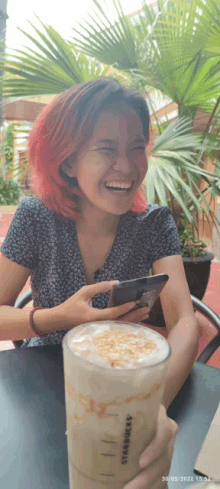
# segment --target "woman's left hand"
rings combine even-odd
[[[141,473],[134,479],[124,486],[124,489],[167,489],[168,487],[166,479],[169,473],[173,453],[175,437],[178,431],[178,425],[171,419],[167,416],[165,406],[160,405],[156,435],[142,454],[140,460],[144,463],[141,466],[143,469]]]
[[[145,319],[147,319],[149,315],[150,308],[146,307],[140,307],[142,308],[138,308],[131,312],[129,312],[118,318],[117,317],[117,321],[122,321],[138,324]]]

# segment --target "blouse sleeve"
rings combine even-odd
[[[0,250],[4,256],[22,266],[32,269],[36,268],[38,259],[38,224],[39,220],[38,216],[39,212],[35,204],[35,199],[31,198],[24,198],[19,205],[15,213],[5,239],[0,249]]]
[[[173,217],[170,210],[167,206],[161,206],[158,213],[151,231],[152,243],[152,254],[153,256],[152,263],[161,258],[172,255],[181,255],[181,249],[178,231]]]

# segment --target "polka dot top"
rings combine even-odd
[[[76,232],[75,221],[64,217],[48,209],[44,202],[35,197],[29,197],[22,200],[15,213],[6,237],[0,251],[9,259],[32,270],[30,280],[34,307],[52,308],[62,303],[75,293],[83,286],[87,284]],[[172,214],[167,206],[151,205],[149,204],[146,211],[141,214],[136,214],[130,211],[120,217],[113,245],[103,267],[97,275],[96,282],[116,280],[123,281],[147,276],[155,261],[166,256],[175,255],[180,255],[181,251],[178,232]],[[61,343],[66,331],[59,330],[42,337],[38,337],[24,340],[22,347],[28,347]],[[93,298],[93,306],[100,309],[107,307],[110,292],[98,294]]]

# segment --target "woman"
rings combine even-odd
[[[146,148],[149,142],[149,114],[145,100],[135,91],[127,89],[111,78],[100,78],[73,87],[58,96],[40,115],[33,126],[29,139],[29,162],[33,169],[32,185],[37,197],[24,199],[17,210],[1,250],[0,277],[2,285],[0,293],[0,323],[1,339],[26,339],[22,347],[30,347],[35,345],[60,343],[66,331],[76,325],[95,320],[114,319],[122,315],[125,321],[140,323],[148,314],[148,309],[144,308],[129,312],[133,307],[133,303],[107,309],[109,294],[115,280],[125,280],[147,275],[152,267],[154,274],[165,273],[169,275],[169,280],[160,296],[172,351],[167,376],[163,404],[167,408],[179,390],[187,376],[197,353],[198,331],[182,262],[178,233],[170,211],[166,206],[147,205],[141,185],[147,172]],[[28,311],[16,310],[12,307],[30,274],[33,302],[40,310],[32,310],[30,324]],[[128,488],[151,487],[148,476],[150,468],[148,460],[148,468],[141,481],[135,479]],[[158,443],[154,451],[154,460],[160,461],[164,453],[158,459]],[[160,478],[156,482],[155,489],[165,487]]]

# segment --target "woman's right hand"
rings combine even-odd
[[[176,422],[169,418],[167,415],[165,407],[161,404],[159,410],[156,434],[150,443],[141,455],[139,462],[142,470],[139,475],[135,477],[132,481],[125,485],[123,489],[168,489],[168,485],[167,482],[171,464],[174,447],[175,438],[178,432],[179,428]]]
[[[128,303],[115,307],[100,309],[92,307],[92,299],[96,294],[103,293],[110,291],[114,284],[118,283],[118,281],[105,281],[83,287],[63,303],[55,307],[65,329],[70,329],[78,325],[93,321],[112,320],[119,318],[119,316],[126,314],[135,306],[135,302]]]

